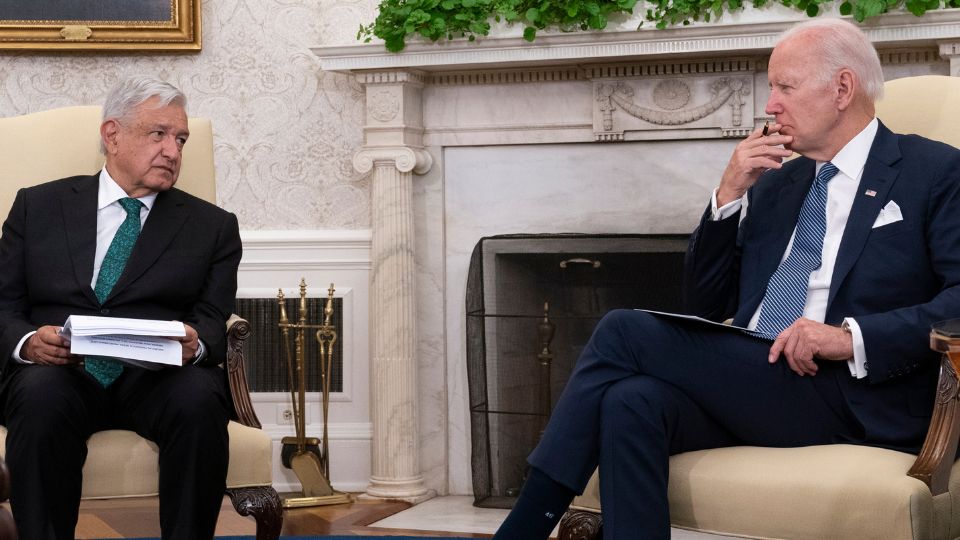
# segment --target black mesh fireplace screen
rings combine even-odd
[[[682,268],[687,239],[686,235],[561,235],[507,235],[482,238],[473,251],[468,275],[466,297],[467,360],[471,418],[473,488],[477,507],[511,508],[527,474],[526,456],[532,451],[580,353],[597,321],[609,310],[619,308],[642,308],[666,311],[680,311]]]

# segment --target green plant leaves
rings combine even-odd
[[[489,35],[491,21],[524,22],[523,40],[533,42],[539,29],[556,28],[565,31],[604,29],[612,15],[633,13],[638,0],[381,0],[377,20],[367,25],[360,25],[356,39],[368,42],[374,37],[384,40],[386,49],[395,53],[403,50],[407,37],[418,34],[433,41],[463,37],[473,41],[479,36]],[[687,25],[694,21],[716,21],[725,13],[743,10],[744,0],[646,0],[645,19],[661,29],[677,25]],[[839,7],[840,15],[851,15],[859,22],[891,10],[905,9],[917,16],[942,7],[960,7],[960,0],[842,0]],[[810,17],[818,16],[832,0],[774,0],[783,5],[803,12]],[[771,0],[746,0],[759,9]]]

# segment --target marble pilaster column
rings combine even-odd
[[[939,44],[939,52],[941,57],[950,61],[949,74],[954,77],[960,77],[960,42],[946,42]]]
[[[373,426],[371,476],[366,495],[373,497],[418,501],[433,495],[426,488],[420,470],[419,455],[416,307],[413,211],[412,202],[414,175],[428,172],[433,158],[421,147],[422,121],[420,98],[422,83],[418,74],[407,72],[362,73],[357,77],[366,90],[367,117],[364,129],[365,145],[354,157],[354,167],[361,173],[372,172],[372,260],[370,302],[371,366],[371,414]]]

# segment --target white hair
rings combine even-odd
[[[102,122],[109,120],[128,120],[138,106],[153,98],[157,98],[157,108],[161,108],[174,103],[186,109],[186,96],[176,87],[162,80],[147,76],[135,76],[122,81],[109,91],[102,109]],[[101,152],[106,154],[106,149],[101,139],[100,148]]]
[[[865,34],[857,27],[851,23],[839,18],[823,18],[809,21],[796,25],[781,35],[777,44],[809,32],[814,32],[817,39],[809,40],[816,56],[820,59],[822,67],[817,75],[821,82],[828,82],[842,69],[848,69],[853,72],[864,94],[873,101],[879,100],[883,95],[883,73],[877,52]]]

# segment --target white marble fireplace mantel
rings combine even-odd
[[[696,223],[717,177],[737,141],[765,119],[766,61],[778,34],[805,16],[776,6],[725,17],[721,23],[662,30],[636,29],[636,21],[624,21],[603,32],[541,33],[532,44],[521,39],[522,26],[500,28],[492,37],[435,43],[411,42],[402,54],[388,53],[381,44],[330,46],[313,49],[325,70],[354,74],[366,93],[364,144],[353,161],[357,170],[372,173],[373,264],[370,293],[372,454],[370,495],[419,501],[432,493],[471,494],[470,421],[464,335],[466,274],[472,248],[481,237],[509,233],[688,233]],[[909,14],[887,14],[862,26],[880,52],[886,78],[928,74],[960,76],[960,9],[935,10],[920,19]]]

